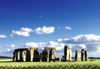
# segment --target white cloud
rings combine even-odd
[[[15,47],[14,43],[13,45],[12,43],[11,47]]]
[[[3,35],[0,35],[0,38],[6,38],[8,36]]]
[[[12,33],[15,34],[25,36],[30,36],[30,34],[28,32],[16,31],[13,30]]]
[[[89,35],[78,35],[70,39],[58,39],[57,42],[60,42],[70,44],[73,46],[75,46],[75,48],[79,49],[77,50],[84,48],[86,48],[89,52],[93,51],[97,51],[96,52],[100,50],[100,36],[96,36],[96,35],[91,34]]]
[[[28,47],[38,47],[38,44],[34,42],[29,42],[31,43],[25,43],[25,46]]]
[[[40,43],[31,42],[23,44],[17,46],[18,48],[21,47],[29,48],[30,47],[36,47],[43,50],[45,46],[46,47],[53,47],[57,49],[55,50],[62,50],[64,48],[64,44],[63,43],[59,43],[51,41],[46,43],[44,42],[38,42]]]
[[[53,27],[47,27],[45,26],[41,28],[39,27],[33,31],[36,33],[39,34],[48,34],[53,33],[55,28]]]
[[[34,30],[33,30],[29,28],[21,28],[20,31],[14,31],[13,29],[12,34],[15,34],[23,36],[29,36],[31,35],[28,33],[32,32],[38,34],[49,34],[53,33],[55,28],[53,27],[47,27],[45,26],[41,28],[39,27]],[[12,36],[11,34],[10,36]]]
[[[20,31],[28,32],[32,32],[33,30],[29,28],[21,28]]]
[[[11,37],[14,37],[12,36],[14,35],[10,34]]]
[[[7,49],[7,51],[10,51],[10,49]]]
[[[65,29],[71,30],[71,27],[66,26]]]
[[[15,44],[10,44],[12,45],[7,45],[4,47],[14,48],[15,46]]]

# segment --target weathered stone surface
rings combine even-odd
[[[81,60],[83,61],[87,61],[88,60],[88,56],[87,51],[86,49],[82,49],[81,52]]]
[[[53,47],[45,47],[45,50],[56,49]]]
[[[48,63],[49,59],[49,54],[48,50],[43,50],[43,57],[42,61],[47,61]]]
[[[23,48],[19,49],[15,49],[15,52],[13,54],[13,61],[39,61],[39,59],[40,61],[39,52],[38,48]],[[16,51],[16,55],[15,53]],[[25,50],[26,50],[26,51],[25,52]]]
[[[26,59],[26,51],[22,51],[22,61],[24,61],[25,63]]]
[[[75,61],[80,61],[81,60],[80,57],[80,51],[76,51],[75,57]]]
[[[16,62],[16,52],[14,50],[13,55],[13,62]]]
[[[43,53],[40,53],[40,61],[42,61],[43,55]]]
[[[45,49],[43,51],[43,56],[42,61],[48,61],[46,62],[51,61],[53,61],[51,60],[57,58],[57,53],[55,48],[53,47],[45,47]],[[49,51],[50,49],[50,53]]]
[[[57,58],[57,54],[56,49],[55,50],[54,48],[50,50],[49,58],[50,62],[52,59],[56,59]]]
[[[39,55],[39,51],[38,48],[28,48],[26,59],[27,58],[26,60],[29,61],[39,61],[40,59]]]
[[[20,60],[20,51],[18,51],[18,60]]]
[[[22,48],[18,49],[15,49],[15,51],[19,51],[28,50],[28,48]]]
[[[20,51],[16,51],[16,61],[20,61]]]
[[[72,51],[71,48],[73,47],[69,46],[65,46],[64,51],[65,62],[66,61],[72,61],[72,57],[71,59],[72,55]]]
[[[39,50],[37,49],[35,49],[34,52],[33,56],[34,54],[33,58],[33,61],[40,61],[39,52]]]
[[[26,56],[26,61],[33,61],[34,54],[34,50],[28,50]]]
[[[38,48],[28,48],[28,50],[38,50]]]

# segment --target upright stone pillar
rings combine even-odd
[[[80,51],[76,51],[75,57],[75,61],[80,61]]]
[[[16,62],[16,52],[14,50],[13,55],[13,62]]]
[[[15,50],[16,54],[16,61],[18,61],[18,52],[16,51]]]
[[[40,61],[42,61],[43,55],[43,53],[40,53]]]
[[[42,61],[46,61],[49,62],[49,54],[48,50],[43,50],[43,57]]]
[[[28,50],[27,53],[27,59],[25,60],[29,61],[33,61],[34,54],[34,50]]]
[[[23,51],[22,54],[22,61],[24,61],[25,63],[26,59],[26,51]]]
[[[56,49],[51,49],[50,51],[49,60],[51,61],[57,58],[57,54]]]
[[[18,61],[20,61],[20,51],[18,51]]]
[[[83,61],[87,61],[88,60],[88,56],[87,51],[86,49],[82,49],[81,54],[81,60]]]
[[[26,61],[26,51],[21,50],[20,53],[20,61]]]
[[[22,56],[22,54],[23,50],[20,50],[20,61],[23,61]]]
[[[72,57],[71,59],[72,55],[72,51],[71,48],[73,47],[70,46],[65,46],[64,50],[64,54],[65,58],[64,56],[66,62],[67,61],[72,61]]]
[[[37,50],[34,50],[34,53],[33,56],[34,54],[33,61],[40,61],[39,52],[38,48]]]

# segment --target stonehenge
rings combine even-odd
[[[56,58],[57,58],[57,56],[56,49],[52,47],[45,47],[45,50],[43,50],[43,57],[42,61],[47,61],[47,62],[51,61]],[[51,52],[48,51],[49,49],[50,51]]]
[[[88,60],[88,56],[87,51],[86,49],[82,49],[81,52],[81,60],[83,61],[87,61]]]
[[[65,46],[64,49],[64,55],[65,61],[72,61],[72,57],[71,59],[72,55],[72,51],[71,48],[73,47],[69,46]]]
[[[75,57],[75,61],[80,61],[80,51],[76,51]]]
[[[20,62],[31,61],[29,62],[36,61],[50,62],[54,61],[52,62],[56,62],[57,60],[57,62],[62,61],[66,61],[64,62],[68,61],[72,61],[72,47],[70,46],[65,46],[64,49],[64,56],[63,54],[62,58],[57,58],[57,52],[55,48],[53,47],[45,47],[43,51],[44,52],[39,53],[39,52],[38,48],[27,48],[15,49],[13,53],[13,62]],[[75,61],[87,61],[88,60],[88,56],[87,51],[86,49],[82,49],[81,52],[81,53],[80,55],[80,51],[76,51],[75,56]],[[81,59],[80,57],[81,56]]]
[[[13,60],[14,62],[23,61],[39,61],[39,52],[38,48],[25,48],[21,49],[15,49],[15,51],[13,53]]]

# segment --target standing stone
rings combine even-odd
[[[81,54],[81,60],[83,61],[87,61],[88,60],[88,56],[87,51],[86,49],[82,49]]]
[[[39,52],[39,50],[37,49],[35,50],[34,51],[34,55],[33,53],[34,57],[33,55],[33,61],[40,61]]]
[[[43,53],[40,53],[40,61],[42,61],[43,55]]]
[[[20,61],[20,51],[16,51],[16,61]]]
[[[20,61],[20,51],[18,51],[18,61]]]
[[[50,50],[50,53],[49,58],[51,62],[52,60],[57,58],[56,48],[55,50],[54,48]]]
[[[49,54],[48,50],[43,50],[43,57],[42,61],[47,61],[48,63],[49,59]]]
[[[16,61],[18,61],[18,51],[14,51],[16,52]]]
[[[27,53],[26,59],[27,58],[26,60],[29,61],[39,61],[40,60],[39,56],[39,52],[38,48],[28,48]]]
[[[80,61],[80,51],[76,51],[75,57],[75,61]]]
[[[23,61],[22,56],[22,54],[23,50],[20,50],[20,60],[18,61]]]
[[[14,50],[13,55],[13,62],[16,62],[16,52]]]
[[[70,46],[65,46],[64,51],[65,61],[72,61],[72,57],[71,59],[72,55],[72,51],[71,48],[73,47]]]
[[[27,53],[26,59],[27,57],[26,61],[33,61],[34,54],[34,50],[28,50]]]
[[[26,59],[26,51],[23,51],[22,54],[22,61],[24,61],[25,63]]]

